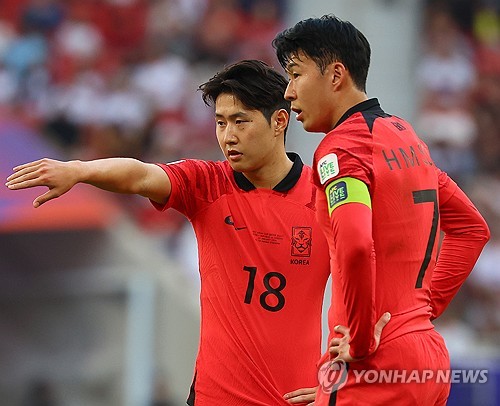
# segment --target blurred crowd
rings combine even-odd
[[[430,147],[431,153],[437,165],[450,174],[467,193],[486,218],[491,229],[492,237],[466,284],[448,311],[438,323],[446,337],[450,351],[458,356],[465,356],[470,353],[471,346],[489,352],[499,353],[500,316],[500,2],[496,0],[431,0],[426,2],[422,27],[422,42],[416,70],[416,83],[420,96],[416,122],[417,130]]]
[[[212,120],[200,107],[200,98],[196,91],[198,84],[206,80],[222,65],[241,58],[257,58],[274,63],[270,42],[279,28],[283,5],[277,0],[3,0],[0,11],[0,106],[2,114],[14,114],[37,128],[68,155],[89,158],[120,155],[135,156],[140,158],[168,160],[187,155],[210,155],[214,145],[207,122]]]
[[[92,159],[113,156],[126,156],[152,162],[167,162],[187,157],[192,158],[223,159],[215,139],[212,110],[204,106],[197,88],[225,65],[240,59],[256,58],[277,66],[271,42],[275,34],[282,29],[286,0],[2,0],[0,10],[0,120],[14,118],[33,128],[55,148],[63,159]],[[121,197],[121,202],[139,224],[146,229],[174,235],[185,226],[185,220],[174,212],[159,214],[143,199],[135,197]]]
[[[152,162],[166,162],[185,157],[211,159],[222,159],[214,137],[212,111],[204,106],[197,88],[224,65],[240,59],[258,58],[278,67],[270,41],[283,28],[287,0],[3,0],[0,9],[0,121],[14,118],[32,128],[58,151],[63,159],[91,159],[112,156],[129,156]],[[492,238],[470,279],[439,324],[443,332],[450,334],[452,351],[468,351],[472,341],[499,352],[497,338],[500,333],[500,172],[500,2],[493,0],[426,0],[421,30],[421,49],[417,59],[415,75],[420,100],[414,126],[429,145],[435,162],[459,183],[486,217],[492,232]],[[167,236],[173,250],[180,249],[186,222],[180,215],[170,211],[159,216],[143,199],[131,197],[120,199],[134,219],[146,230],[155,230]],[[184,257],[190,256],[196,266],[196,255],[187,253]]]

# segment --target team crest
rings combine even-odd
[[[307,257],[311,256],[312,238],[312,227],[292,227],[292,233],[291,246],[292,244],[291,254],[292,256]]]

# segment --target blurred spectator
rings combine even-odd
[[[13,73],[0,63],[0,106],[6,107],[10,104],[15,102],[15,97],[17,93],[18,87],[17,83],[16,78]]]
[[[6,51],[16,36],[15,30],[13,26],[10,22],[0,19],[0,58],[3,60]]]
[[[39,65],[44,64],[49,55],[49,44],[41,31],[27,21],[22,21],[19,36],[15,37],[6,47],[3,54],[3,61],[5,65],[16,77],[18,83],[24,80],[32,67]]]
[[[23,11],[22,18],[23,22],[28,25],[35,28],[46,35],[50,35],[60,24],[63,20],[64,16],[64,11],[60,0],[31,0],[26,6]]]
[[[161,38],[151,37],[146,39],[143,48],[143,54],[141,59],[137,65],[133,74],[132,80],[137,89],[143,92],[145,96],[151,100],[155,112],[161,114],[166,112],[171,113],[181,111],[188,93],[192,90],[190,74],[190,70],[186,60],[181,57],[168,53],[164,43]]]
[[[465,285],[454,300],[446,313],[436,321],[436,326],[446,339],[452,357],[459,359],[468,356],[471,346],[487,354],[498,354],[500,350],[498,339],[500,332],[500,282],[498,270],[500,259],[500,9],[498,2],[487,0],[470,1],[462,0],[434,0],[427,2],[425,17],[425,43],[421,62],[418,67],[418,85],[422,92],[422,102],[418,121],[422,133],[429,145],[434,159],[458,181],[462,184],[489,224],[492,236]]]
[[[217,64],[225,64],[237,58],[235,52],[241,45],[238,40],[241,27],[246,23],[243,12],[236,0],[210,0],[207,8],[201,22],[196,29],[194,41],[195,45],[194,49],[196,61],[202,59],[211,61]]]
[[[473,326],[479,336],[479,340],[483,345],[487,345],[491,347],[498,345],[497,341],[500,334],[500,300],[500,274],[498,271],[498,265],[500,262],[500,238],[497,237],[489,242],[478,261],[474,271],[470,277],[471,302],[468,308],[468,314],[467,321],[469,325]]]
[[[433,157],[437,164],[458,182],[462,184],[474,173],[476,162],[471,148],[476,136],[476,126],[472,111],[472,96],[476,83],[476,77],[475,68],[471,57],[472,51],[465,37],[458,29],[457,25],[448,11],[444,9],[431,9],[427,14],[427,18],[425,30],[426,36],[424,51],[417,69],[417,85],[421,95],[421,103],[418,115],[417,126],[424,140],[428,143]]]
[[[84,61],[97,58],[104,47],[104,38],[92,18],[92,11],[87,2],[83,2],[71,1],[69,8],[68,15],[55,34],[54,44],[59,55],[67,57],[76,61]]]
[[[477,45],[476,60],[479,77],[479,81],[476,96],[476,114],[478,126],[478,139],[476,145],[476,152],[479,159],[480,169],[488,172],[495,171],[500,162],[500,16],[499,11],[487,4],[486,6],[480,7],[475,16],[473,30]]]
[[[101,113],[102,105],[101,103],[102,95],[105,90],[105,78],[100,72],[92,68],[81,67],[81,71],[70,77],[69,80],[62,81],[52,87],[49,103],[45,107],[45,118],[50,128],[54,131],[58,129],[67,129],[72,127],[76,129],[75,133],[69,134],[64,132],[60,133],[53,132],[52,135],[54,139],[58,140],[60,145],[68,148],[68,153],[72,153],[75,151],[85,151],[89,148],[94,148],[94,145],[87,145],[86,142],[90,141],[93,128],[100,122],[99,118]],[[67,126],[63,126],[53,125],[54,120],[57,123],[67,123]],[[91,157],[94,153],[88,152]]]
[[[239,31],[242,45],[236,58],[239,59],[260,59],[272,66],[278,66],[274,50],[268,46],[270,44],[278,32],[285,28],[281,22],[281,10],[279,1],[261,0],[255,0],[248,4],[248,8],[244,16],[245,24],[242,24]]]
[[[147,20],[147,36],[157,38],[161,38],[168,45],[168,49],[178,55],[182,56],[188,60],[195,59],[193,56],[193,34],[205,14],[208,4],[208,0],[151,0]]]

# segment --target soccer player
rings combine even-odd
[[[216,136],[226,160],[221,162],[187,159],[167,164],[153,164],[127,158],[110,158],[84,162],[75,160],[67,162],[44,159],[18,166],[8,179],[7,186],[14,190],[46,185],[50,190],[33,200],[35,208],[64,194],[78,183],[85,183],[108,191],[140,195],[149,199],[158,210],[176,209],[190,220],[197,236],[201,285],[201,332],[193,382],[187,404],[199,406],[230,405],[284,405],[314,400],[317,383],[316,363],[321,354],[321,317],[324,290],[329,273],[329,257],[327,241],[315,219],[316,189],[311,182],[312,171],[298,156],[285,150],[285,134],[289,121],[290,103],[283,98],[288,81],[273,69],[260,61],[242,61],[224,69],[200,87],[204,103],[215,106]]]
[[[442,313],[467,277],[489,237],[489,227],[471,202],[453,180],[435,166],[425,145],[405,120],[385,112],[375,98],[368,99],[365,88],[370,60],[370,46],[365,36],[350,23],[331,15],[301,21],[277,35],[273,42],[280,63],[288,72],[289,82],[285,95],[306,131],[326,133],[314,154],[314,181],[318,189],[318,219],[327,236],[332,257],[332,300],[329,318],[331,344],[336,358],[347,362],[345,382],[336,382],[335,390],[318,389],[315,405],[445,405],[450,384],[429,380],[423,383],[407,382],[398,375],[392,384],[355,379],[359,371],[403,370],[410,371],[449,369],[449,356],[443,340],[430,322]],[[391,319],[383,331],[379,347],[372,334],[375,321],[389,311]],[[444,239],[438,255],[439,230],[444,231]],[[318,365],[328,360],[328,351]],[[332,368],[319,368],[330,374]],[[347,348],[343,339],[350,337]]]

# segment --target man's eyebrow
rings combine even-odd
[[[289,61],[291,62],[288,62],[285,68],[285,71],[288,73],[290,73],[291,69],[298,66],[298,64],[292,60]]]
[[[239,111],[228,116],[228,118],[232,119],[240,117],[247,118],[249,117],[249,114],[241,111]],[[223,118],[226,117],[222,114],[216,112],[215,115],[216,118]]]

